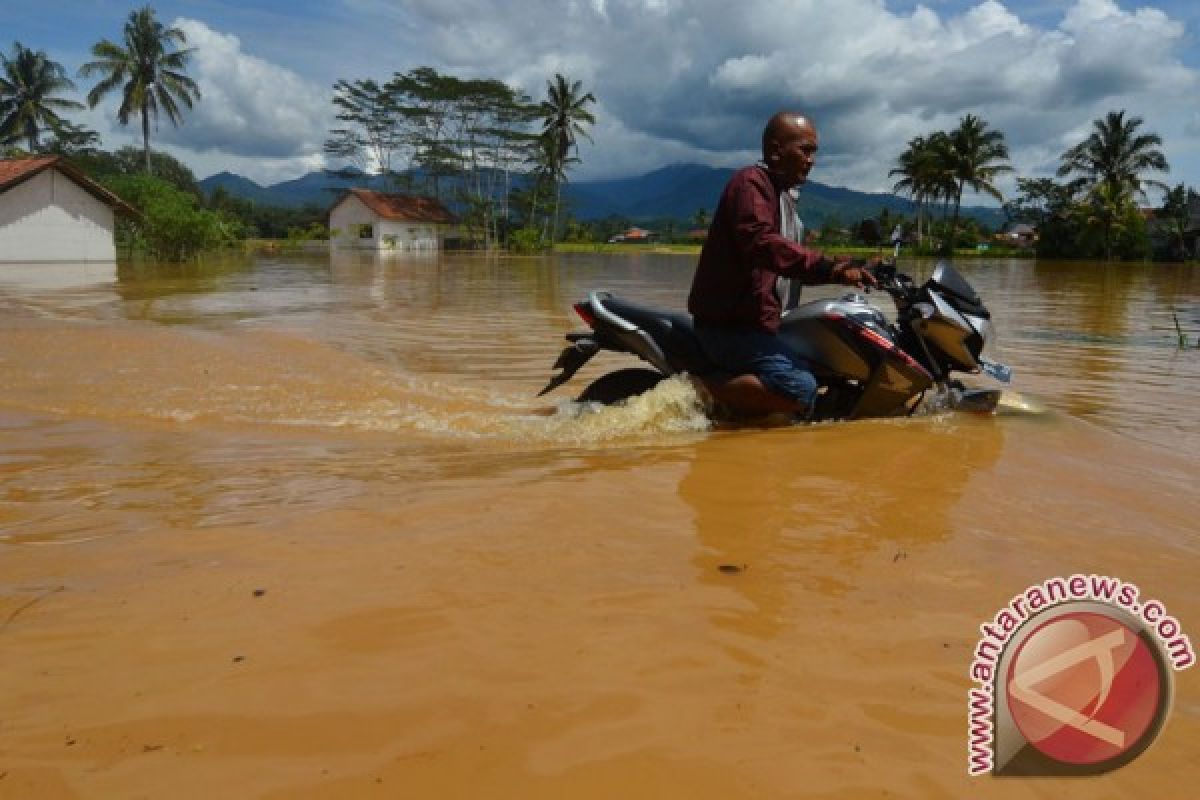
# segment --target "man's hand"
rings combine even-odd
[[[873,273],[873,269],[880,263],[880,259],[875,258],[865,264],[857,264],[850,260],[839,261],[834,264],[831,274],[831,282],[837,282],[861,288],[878,286],[878,282]]]

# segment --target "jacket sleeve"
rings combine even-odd
[[[819,251],[805,247],[781,235],[775,221],[777,199],[767,177],[758,172],[745,174],[742,180],[733,182],[728,188],[730,195],[727,199],[733,212],[734,240],[744,263],[808,283],[821,283],[830,280],[833,261]]]

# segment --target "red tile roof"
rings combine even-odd
[[[59,159],[58,155],[38,157],[0,160],[0,192],[36,174]]]
[[[54,168],[71,179],[84,189],[101,201],[121,212],[136,215],[136,211],[119,197],[92,179],[68,162],[62,156],[55,155],[13,159],[0,159],[0,194],[50,168]]]
[[[351,189],[334,204],[334,208],[351,195],[357,198],[373,212],[385,219],[400,221],[453,224],[458,221],[447,208],[434,198],[413,195],[389,194],[363,189]]]

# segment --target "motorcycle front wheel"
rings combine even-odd
[[[639,368],[628,368],[606,374],[589,384],[577,398],[577,402],[591,402],[609,405],[622,402],[652,389],[666,377],[657,371]]]

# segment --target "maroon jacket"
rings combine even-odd
[[[688,309],[699,325],[758,330],[775,333],[780,325],[781,303],[775,292],[776,278],[780,275],[799,279],[805,283],[823,283],[829,280],[832,262],[817,251],[802,246],[781,234],[779,191],[763,166],[749,166],[739,170],[731,177],[722,194],[703,247],[688,300]]]

